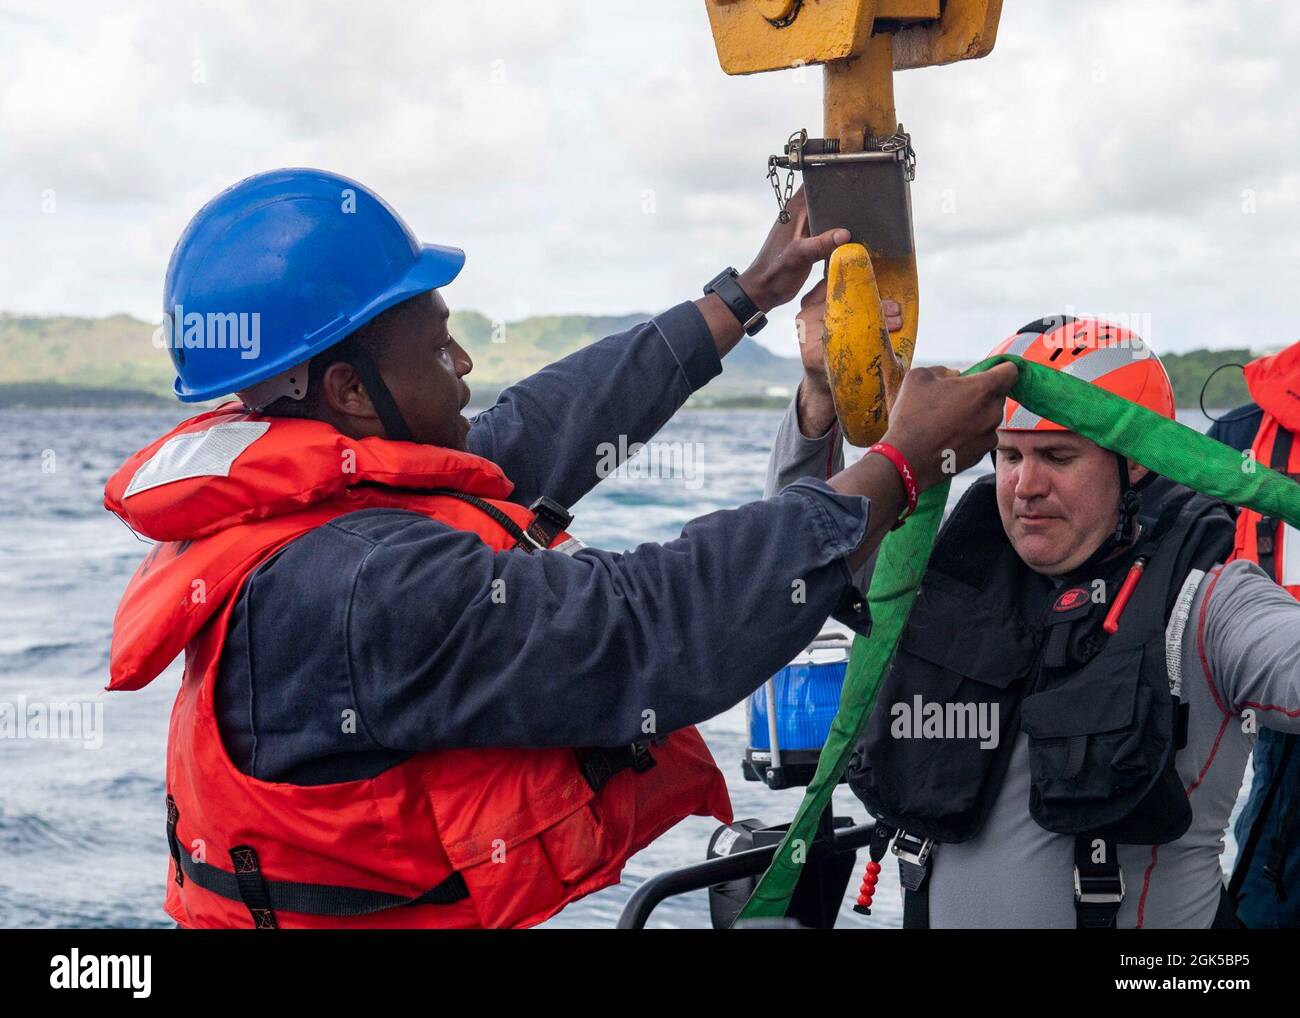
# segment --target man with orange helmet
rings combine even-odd
[[[1150,472],[1008,399],[991,474],[977,480],[953,508],[938,536],[918,597],[848,771],[850,786],[881,823],[896,831],[906,927],[1204,927],[1240,925],[1226,896],[1218,857],[1258,725],[1300,731],[1300,606],[1249,561],[1232,561],[1234,522],[1231,508]],[[1174,394],[1161,362],[1134,332],[1097,319],[1060,316],[1032,321],[991,351],[1046,365],[1173,418]],[[842,457],[820,351],[814,342],[804,353],[805,378],[778,436],[769,472],[769,489],[837,467]],[[820,335],[818,290],[801,311],[806,336]],[[994,738],[971,718],[993,717]]]

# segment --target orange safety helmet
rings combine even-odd
[[[1060,315],[1040,319],[1023,327],[992,350],[989,356],[1012,354],[1089,382],[1111,393],[1139,404],[1167,418],[1175,419],[1175,400],[1170,380],[1160,360],[1136,333],[1101,319]],[[1009,397],[1005,403],[1003,422],[999,430],[1020,431],[1062,431],[1067,429],[1034,413]]]

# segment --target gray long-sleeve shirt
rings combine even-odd
[[[1224,836],[1259,726],[1300,732],[1300,604],[1250,562],[1234,562],[1210,571],[1198,587],[1180,648],[1183,699],[1190,704],[1189,742],[1175,762],[1193,809],[1193,825],[1183,837],[1165,846],[1119,846],[1119,856],[1128,891],[1117,921],[1121,928],[1209,928],[1219,902]],[[983,830],[972,841],[937,846],[931,859],[930,920],[933,928],[1074,928],[1073,878],[1073,838],[1042,830],[1029,816],[1028,736],[1019,734],[1006,776]],[[837,432],[809,440],[800,433],[793,403],[778,431],[769,468],[768,491],[777,491],[805,476],[823,477],[843,454]]]
[[[705,720],[742,699],[813,640],[828,613],[862,632],[869,624],[846,563],[866,532],[869,501],[805,480],[776,497],[688,522],[679,539],[618,554],[599,550],[494,553],[475,536],[415,513],[382,509],[350,513],[295,540],[252,573],[233,612],[216,691],[219,726],[228,751],[239,769],[263,779],[315,784],[371,776],[413,752],[462,747],[615,746]],[[521,382],[471,423],[469,450],[500,465],[517,486],[512,498],[526,505],[543,493],[570,506],[597,483],[603,442],[622,449],[649,440],[689,395],[722,370],[713,340],[698,309],[686,302],[633,329],[591,345]]]

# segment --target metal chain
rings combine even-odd
[[[910,181],[915,180],[916,162],[916,155],[911,143],[910,134],[901,130],[900,124],[900,130],[890,135],[879,138],[871,137],[868,142],[869,146],[873,146],[884,152],[903,152],[904,172],[905,180]]]
[[[788,223],[791,217],[786,209],[793,192],[795,171],[792,167],[788,168],[783,195],[776,161],[778,156],[769,156],[767,179],[773,189],[779,209],[779,222]],[[801,149],[807,138],[806,128],[791,134],[785,148],[787,155],[792,153],[796,147]]]
[[[767,179],[773,190],[778,206],[780,223],[788,223],[791,218],[787,208],[794,189],[795,166],[802,166],[802,152],[808,140],[807,129],[802,129],[791,134],[785,146],[785,158],[787,172],[783,191],[777,161],[783,157],[773,155],[768,158]],[[865,139],[865,148],[886,153],[901,153],[905,181],[914,181],[916,170],[916,156],[909,134],[901,129],[899,124],[899,131],[883,137],[869,136]]]

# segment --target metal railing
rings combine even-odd
[[[659,874],[647,880],[636,888],[624,908],[616,925],[617,929],[639,929],[644,927],[654,909],[668,898],[730,880],[762,874],[771,862],[779,845],[770,845],[716,858]],[[853,852],[868,845],[875,824],[864,824],[840,829],[813,843],[809,859],[820,855]]]

